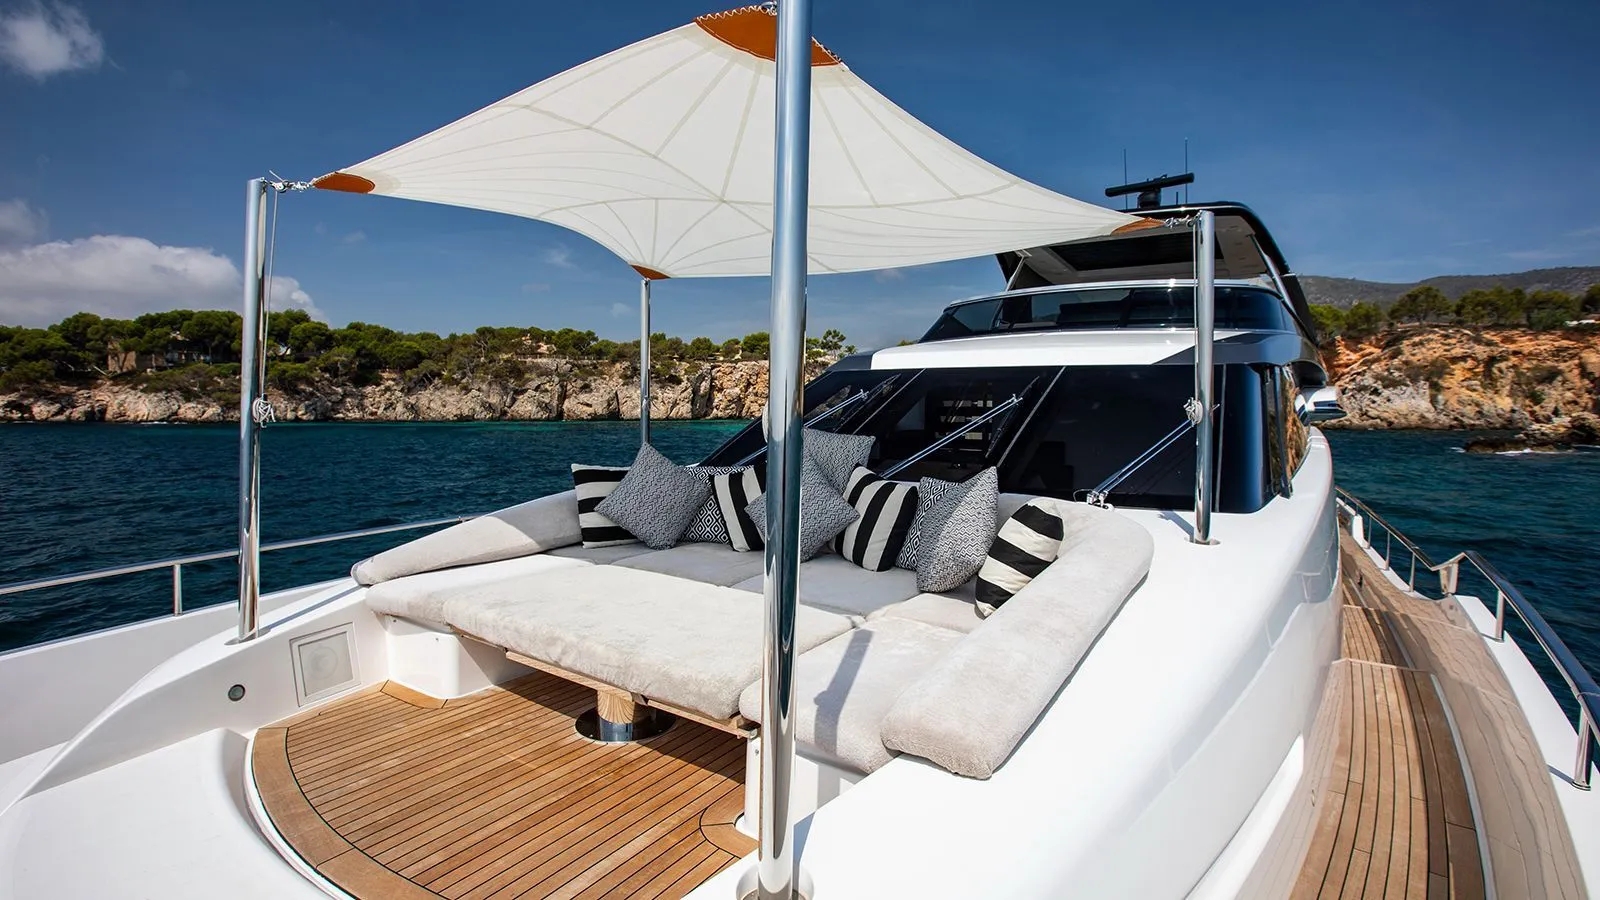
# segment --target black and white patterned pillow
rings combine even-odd
[[[680,542],[695,542],[730,543],[729,531],[713,494],[704,504],[680,539]],[[691,470],[705,478],[709,486],[714,476],[745,471],[739,467],[715,467],[693,466]]]
[[[924,532],[918,553],[917,584],[919,590],[932,593],[954,590],[978,572],[997,533],[998,491],[997,469],[990,467],[973,476],[945,495],[930,511],[931,530]]]
[[[1045,498],[1037,498],[1021,506],[1000,528],[978,573],[975,589],[976,603],[980,616],[987,617],[1035,578],[1058,557],[1064,537],[1064,522],[1056,507],[1056,501]]]
[[[814,459],[807,455],[803,459],[801,475],[801,507],[799,545],[801,561],[809,560],[858,517],[859,513],[833,486]],[[757,498],[746,507],[746,511],[764,542],[766,538],[766,502],[764,496]]]
[[[736,551],[761,550],[764,545],[761,532],[748,510],[763,494],[765,466],[755,466],[713,476],[711,504],[716,508],[729,544]],[[760,516],[764,523],[764,510]]]
[[[856,435],[838,434],[812,429],[805,429],[803,439],[805,455],[811,458],[836,491],[843,493],[855,468],[864,466],[868,462],[875,439],[872,435]]]
[[[848,526],[835,543],[836,551],[851,562],[870,571],[881,572],[893,567],[911,529],[918,503],[917,485],[887,480],[864,467],[857,467],[852,474],[844,492],[844,497],[858,512],[859,518]]]
[[[653,549],[666,549],[675,545],[710,495],[710,487],[706,479],[688,468],[676,464],[645,443],[622,479],[595,509]]]
[[[603,547],[638,542],[634,536],[609,518],[596,511],[596,507],[607,497],[628,472],[627,467],[609,467],[572,464],[571,469],[578,506],[578,516],[582,546],[586,548]]]
[[[821,470],[837,491],[843,492],[850,477],[856,467],[866,465],[870,458],[871,450],[876,440],[873,435],[859,435],[839,434],[806,427],[803,431],[803,443],[806,456],[812,457],[818,464]],[[764,438],[771,435],[765,411],[762,413],[762,431]]]
[[[917,569],[918,556],[925,535],[932,532],[936,523],[933,519],[934,510],[947,495],[961,486],[960,482],[951,482],[925,476],[918,483],[918,502],[912,526],[895,562],[896,567],[913,571]]]

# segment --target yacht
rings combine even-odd
[[[1599,688],[1533,606],[1476,551],[1435,561],[1337,482],[1322,422],[1341,416],[1294,271],[1258,216],[1240,203],[1161,204],[1162,180],[1126,188],[1145,196],[1131,213],[1098,208],[1035,187],[966,154],[869,89],[809,35],[804,0],[713,15],[562,74],[385,154],[303,184],[252,179],[247,196],[245,371],[241,401],[240,548],[0,587],[9,602],[41,588],[171,569],[173,615],[0,653],[0,898],[981,897],[1585,897],[1600,880],[1600,806],[1590,789]],[[640,271],[642,333],[649,335],[650,285],[666,278],[772,272],[774,315],[770,412],[688,469],[650,456],[648,374],[641,377],[641,455],[624,474],[575,469],[575,489],[468,518],[261,544],[256,442],[271,413],[261,394],[265,198],[299,187],[397,196],[529,215],[592,235]],[[803,385],[804,275],[980,255],[996,257],[1004,289],[946,305],[915,343],[845,357]],[[721,97],[761,140],[721,157],[723,195],[708,199],[628,168],[632,152],[666,166],[672,136]],[[423,527],[430,533],[353,563],[350,576],[262,594],[257,570],[262,551]],[[185,608],[182,566],[236,556],[241,570],[237,605]],[[634,134],[610,166],[629,183],[587,198],[558,152],[588,153],[600,137]],[[1052,540],[1018,584],[988,573],[1015,522]],[[872,203],[831,195],[849,172],[894,171],[911,154],[943,195],[917,194],[916,176],[860,180]],[[655,540],[678,495],[651,488],[643,472],[695,486],[692,525]],[[827,514],[823,494],[861,527],[802,560],[802,542]],[[689,181],[706,148],[741,140],[698,119],[701,146],[670,167]],[[812,192],[806,200],[806,103],[828,107],[810,136]],[[1506,630],[1520,619],[1555,688]],[[1483,575],[1494,597],[1458,593],[1463,569]],[[572,142],[541,164],[517,141]],[[932,202],[949,218],[919,225],[914,211]],[[641,491],[653,507],[605,517]],[[843,453],[845,484],[821,486]],[[647,91],[645,116],[621,101]],[[672,80],[705,71],[703,90]],[[765,177],[741,178],[765,154]]]

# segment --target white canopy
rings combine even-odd
[[[386,153],[316,180],[320,188],[393,196],[502,212],[561,225],[596,240],[648,277],[765,275],[770,271],[774,157],[775,17],[759,6],[710,15],[568,70]],[[808,250],[812,273],[864,271],[959,259],[1108,233],[1141,220],[1057,194],[1004,172],[952,143],[871,88],[821,45],[813,43],[813,97]]]

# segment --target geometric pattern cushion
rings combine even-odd
[[[1064,525],[1053,500],[1034,499],[1021,507],[1001,526],[978,573],[975,589],[976,604],[980,615],[986,618],[1057,559],[1064,536]]]
[[[596,506],[596,511],[615,522],[652,549],[666,549],[675,545],[705,503],[710,491],[708,480],[692,470],[674,463],[647,444],[643,444],[626,474],[606,498]]]
[[[935,509],[946,496],[960,487],[960,483],[924,476],[918,483],[918,503],[912,525],[895,563],[897,567],[913,571],[917,570],[918,558],[924,535],[932,533],[937,524],[932,517]]]
[[[836,491],[843,493],[855,468],[866,465],[876,438],[871,435],[857,435],[839,434],[807,428],[803,433],[804,454],[815,461],[819,469]]]
[[[801,562],[811,559],[835,537],[859,517],[859,513],[833,486],[814,459],[807,453],[803,457],[800,485],[801,506],[799,544]],[[749,502],[745,510],[764,542],[766,538],[766,502],[764,494]]]
[[[721,512],[712,497],[704,504],[680,539],[680,542],[705,542],[726,544],[730,542],[729,534]],[[709,485],[712,478],[718,475],[744,471],[738,467],[718,467],[696,466],[690,469],[703,477]]]
[[[609,467],[572,464],[571,470],[578,507],[578,517],[582,547],[595,548],[638,542],[633,535],[602,514],[596,512],[596,508],[615,488],[627,473],[627,467]]]
[[[845,499],[855,507],[861,516],[846,528],[836,541],[835,548],[844,558],[869,571],[880,572],[893,568],[912,526],[918,504],[917,485],[887,480],[864,467],[857,467],[852,474],[844,492]]]
[[[928,521],[932,526],[932,531],[924,531],[918,553],[917,582],[920,591],[935,593],[953,590],[972,578],[980,569],[997,534],[998,476],[994,466],[980,472],[947,493],[931,508]]]

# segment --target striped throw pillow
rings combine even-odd
[[[848,526],[836,541],[835,548],[839,554],[853,563],[869,571],[880,572],[893,567],[910,532],[918,504],[917,485],[887,480],[866,468],[857,466],[847,481],[844,497],[859,513],[859,518]]]
[[[628,472],[628,467],[609,467],[572,464],[571,469],[578,506],[579,523],[582,546],[586,548],[604,547],[637,542],[635,536],[595,509],[607,498]]]
[[[1021,506],[1001,527],[977,576],[975,595],[979,615],[987,617],[1036,577],[1058,557],[1064,536],[1064,525],[1053,500],[1037,498]]]
[[[715,474],[711,480],[712,496],[710,502],[718,508],[731,547],[737,551],[763,550],[764,544],[760,531],[747,511],[752,502],[763,495],[764,485],[765,465],[758,465],[732,472]]]

